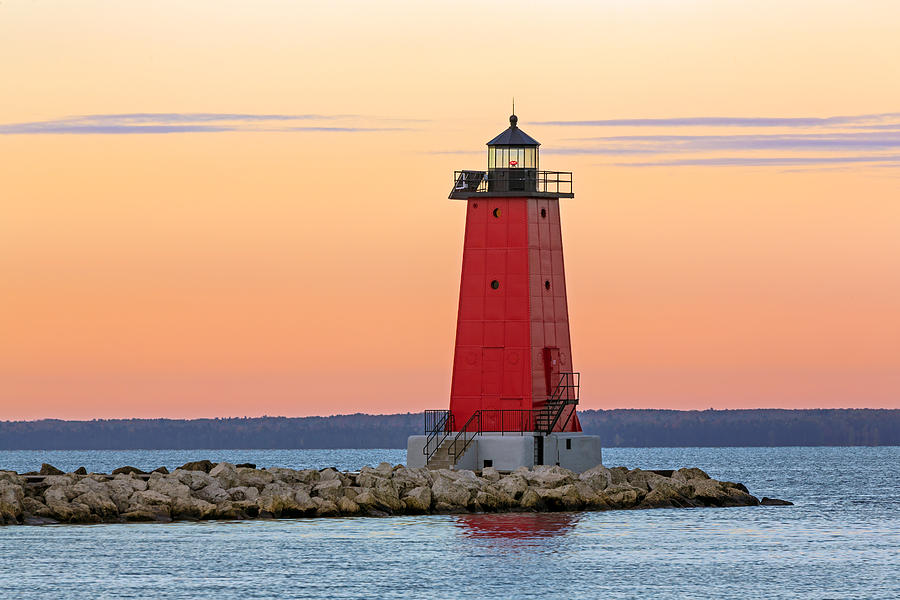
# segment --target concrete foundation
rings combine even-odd
[[[582,472],[602,463],[602,448],[599,436],[588,435],[581,433],[556,433],[544,436],[527,433],[523,435],[491,433],[477,435],[453,468],[471,470],[480,470],[487,466],[492,466],[502,472],[509,472],[523,466],[531,468],[535,465],[535,457],[542,454],[542,461],[537,464],[558,465],[576,472]],[[407,456],[407,466],[412,467],[426,467],[426,458],[423,452],[427,436],[417,435],[408,437]],[[543,445],[542,451],[536,452],[535,444]]]

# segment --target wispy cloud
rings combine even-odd
[[[830,127],[869,124],[879,126],[885,122],[897,122],[900,118],[900,113],[878,113],[872,114],[824,117],[690,117],[668,118],[636,118],[614,119],[540,121],[535,123],[542,125],[584,127],[784,127]]]
[[[628,167],[667,167],[690,166],[780,166],[829,165],[870,163],[885,166],[900,166],[900,155],[874,155],[870,156],[829,156],[807,157],[719,157],[691,158],[642,162],[627,162],[615,163],[615,166]]]
[[[583,138],[574,141],[591,142],[591,146],[561,147],[553,151],[565,154],[668,153],[719,150],[790,150],[807,151],[864,150],[887,150],[900,147],[900,124],[895,131],[873,131],[849,133],[817,133],[770,135],[651,135],[617,136]]]
[[[365,117],[358,115],[214,113],[124,113],[120,114],[103,114],[81,115],[41,121],[0,124],[0,135],[38,135],[42,134],[103,135],[243,132],[323,132],[344,133],[410,130],[410,127],[397,127],[392,124],[404,119]],[[331,125],[320,124],[304,126],[294,125],[297,121],[332,123],[339,120],[367,121],[375,126]],[[384,122],[390,122],[393,126],[377,126]]]
[[[611,164],[630,167],[724,166],[804,166],[836,169],[839,164],[844,168],[897,167],[897,157],[888,153],[900,149],[900,112],[823,117],[705,117],[616,119],[581,121],[549,121],[547,125],[596,129],[626,127],[642,128],[648,132],[637,135],[612,135],[569,138],[564,145],[546,149],[549,154],[616,156],[626,160]],[[710,133],[718,128],[738,128],[742,131]],[[676,134],[671,128],[681,128]]]

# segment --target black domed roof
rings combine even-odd
[[[517,127],[517,119],[516,115],[510,115],[510,127],[487,143],[488,146],[540,146],[539,142]]]

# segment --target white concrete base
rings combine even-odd
[[[480,470],[487,466],[492,466],[500,471],[511,471],[523,466],[531,468],[535,463],[535,443],[541,443],[533,433],[515,434],[484,433],[475,437],[457,464],[456,469]],[[576,472],[582,472],[602,463],[602,448],[599,436],[587,435],[580,433],[554,433],[543,437],[543,465],[558,465]],[[426,440],[424,434],[408,437],[407,456],[407,467],[424,467],[426,462],[423,450]]]

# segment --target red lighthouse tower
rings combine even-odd
[[[450,198],[466,201],[466,225],[449,411],[426,411],[426,433],[422,452],[429,467],[511,467],[565,463],[588,468],[599,463],[599,439],[583,435],[576,411],[579,393],[579,374],[573,370],[561,231],[559,198],[573,198],[571,172],[540,171],[540,143],[519,128],[516,115],[509,117],[510,127],[488,142],[487,170],[456,171]],[[419,463],[414,459],[414,438],[410,438],[410,464]],[[573,450],[573,443],[581,449],[566,460],[562,456]]]

